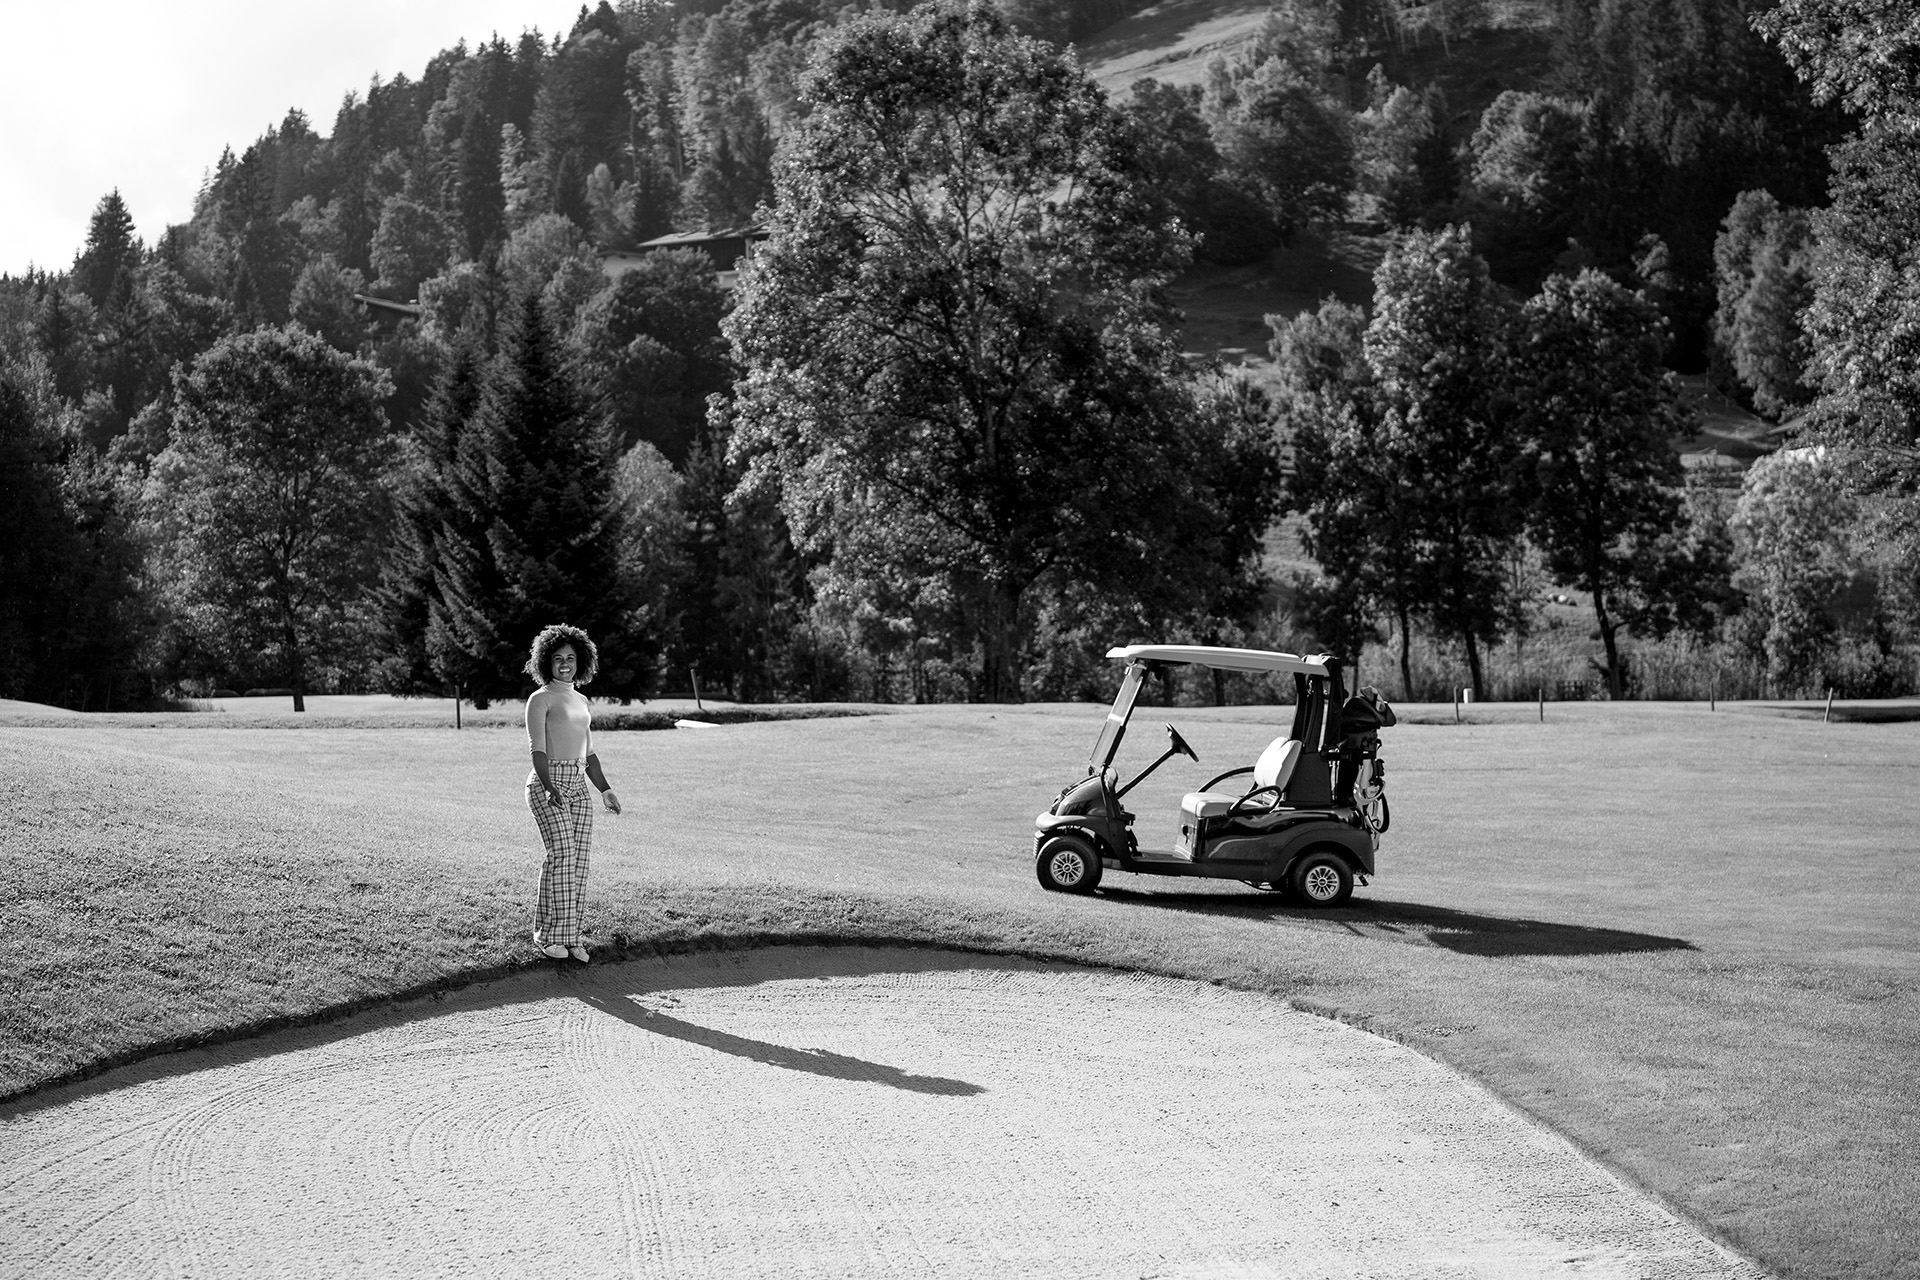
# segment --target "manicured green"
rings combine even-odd
[[[914,940],[1070,958],[1267,990],[1400,1039],[1461,1068],[1785,1276],[1876,1277],[1920,1273],[1920,1162],[1913,1159],[1920,1036],[1919,724],[1829,724],[1678,705],[1549,704],[1544,726],[1532,706],[1426,710],[1384,736],[1395,822],[1381,853],[1381,877],[1343,911],[1311,914],[1240,886],[1111,876],[1094,899],[1043,894],[1031,875],[1031,816],[1081,770],[1100,714],[1089,707],[904,708],[891,715],[602,736],[597,744],[629,811],[599,822],[589,933],[630,953],[799,939]],[[5,790],[0,958],[0,1096],[177,1042],[316,1014],[539,962],[525,936],[539,855],[523,799],[524,739],[513,729],[339,728],[297,733],[100,725],[0,729]],[[1131,797],[1150,842],[1171,843],[1177,795],[1254,754],[1285,723],[1282,712],[1240,708],[1142,711],[1122,763],[1158,753],[1160,719],[1175,720],[1203,760],[1170,764]]]

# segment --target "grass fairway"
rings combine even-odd
[[[1042,894],[1031,877],[1030,817],[1079,772],[1100,714],[1087,708],[929,708],[871,717],[601,736],[597,744],[629,811],[600,821],[588,918],[593,936],[641,950],[837,938],[919,940],[1093,961],[1268,990],[1394,1036],[1467,1071],[1786,1276],[1920,1275],[1920,1163],[1914,1157],[1920,1033],[1919,725],[1820,724],[1672,705],[1580,705],[1475,709],[1470,724],[1404,724],[1385,735],[1396,821],[1381,850],[1381,878],[1341,912],[1307,913],[1241,887],[1112,876],[1092,900]],[[6,936],[0,955],[0,1095],[168,1043],[533,963],[526,935],[538,844],[521,796],[523,738],[513,729],[338,728],[302,732],[101,726],[3,729]],[[1158,752],[1158,719],[1178,722],[1204,764],[1172,763],[1130,797],[1149,843],[1170,843],[1178,793],[1251,758],[1284,717],[1240,707],[1140,713],[1123,764]]]

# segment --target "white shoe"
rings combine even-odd
[[[566,954],[576,961],[583,963],[588,963],[590,959],[589,954],[584,946],[576,945],[566,949]]]
[[[543,954],[552,959],[559,960],[569,958],[569,949],[554,942],[541,947]]]

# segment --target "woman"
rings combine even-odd
[[[528,699],[525,715],[533,768],[527,784],[528,801],[546,849],[536,907],[533,940],[550,959],[590,960],[581,933],[593,820],[586,783],[590,778],[611,813],[621,813],[620,801],[607,782],[591,744],[589,704],[577,688],[590,682],[597,669],[597,649],[583,631],[564,624],[544,628],[535,639],[524,671],[542,686]]]

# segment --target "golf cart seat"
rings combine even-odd
[[[1271,807],[1285,792],[1302,752],[1302,743],[1296,739],[1278,737],[1265,749],[1253,768],[1254,789],[1274,788],[1266,802],[1252,809],[1256,813],[1263,812]],[[1224,817],[1242,797],[1238,794],[1214,791],[1187,793],[1182,802],[1182,815],[1196,830],[1202,819]]]

